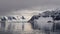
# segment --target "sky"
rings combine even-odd
[[[60,0],[0,0],[0,16],[9,15],[23,15],[27,17],[27,16],[31,16],[38,13],[43,12],[45,10],[50,10],[58,8],[60,8]]]

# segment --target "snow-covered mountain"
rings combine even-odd
[[[28,21],[33,21],[35,19],[40,17],[38,16],[49,17],[50,16],[51,17],[56,20],[59,20],[60,20],[60,16],[59,17],[60,13],[60,10],[53,10],[51,11],[44,11],[44,12],[37,15],[33,15],[31,19]],[[55,18],[56,18],[57,19],[55,19]],[[59,18],[59,19],[58,19],[58,18]]]
[[[19,21],[26,20],[27,22],[27,19],[23,16],[24,17],[20,16],[1,16],[0,19],[1,20],[13,21]],[[25,19],[22,19],[23,18]]]
[[[50,30],[51,30],[51,27],[53,30],[54,26],[56,27],[56,29],[59,29],[60,27],[57,27],[58,26],[60,25],[58,24],[59,22],[54,22],[54,19],[56,21],[60,20],[60,10],[54,10],[54,11],[45,11],[46,12],[40,13],[39,15],[33,15],[32,18],[28,22],[30,22],[32,24],[32,27],[33,29],[41,29],[40,26],[42,27],[42,29],[45,29],[46,30],[45,28],[47,28],[49,30],[50,27]],[[53,24],[56,23],[56,26]],[[49,26],[48,24],[50,24]],[[42,26],[41,23],[42,23]],[[43,23],[42,22],[43,22]],[[49,23],[48,23],[49,22]],[[53,22],[54,22],[54,23]],[[39,24],[38,24],[39,23]],[[43,27],[44,26],[44,27]]]
[[[28,31],[32,30],[31,25],[31,24],[27,22],[28,20],[24,18],[26,17],[22,16],[2,16],[0,19],[1,19],[0,24],[0,29],[4,31],[20,31],[25,30],[23,31]]]

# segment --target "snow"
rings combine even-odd
[[[48,21],[53,21],[51,17],[39,17],[41,18],[34,20],[38,23],[35,23],[39,26],[37,27],[43,30],[51,30],[51,29],[53,25],[53,23],[48,23]]]

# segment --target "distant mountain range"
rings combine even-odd
[[[53,18],[53,20],[60,20],[60,10],[53,10],[51,11],[44,11],[43,13],[39,13],[39,15],[33,15],[32,18],[27,22],[31,22],[35,19],[37,19],[42,16],[45,17],[49,17],[49,16]]]

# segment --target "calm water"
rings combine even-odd
[[[48,32],[50,31],[45,32],[45,31],[34,30],[32,31],[23,31],[11,32],[2,32],[4,31],[0,32],[0,34],[60,34],[60,32]]]
[[[3,26],[2,29],[1,29],[1,26],[0,26],[0,30],[2,30],[2,31],[0,31],[0,34],[60,34],[60,32],[58,31],[57,32],[51,32],[51,31],[33,30],[32,27],[30,23],[24,23],[24,27],[23,27],[23,23],[7,23],[6,27],[4,28]],[[23,31],[22,29],[24,29]],[[4,29],[6,29],[4,30]],[[5,30],[7,30],[5,31]]]

